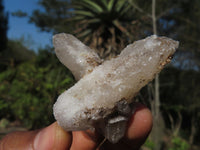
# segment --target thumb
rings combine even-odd
[[[16,132],[9,134],[3,138],[0,142],[0,149],[3,150],[13,150],[11,149],[20,150],[25,150],[29,149],[40,150],[51,150],[58,149],[60,150],[69,149],[69,148],[71,144],[71,135],[67,132],[66,132],[55,122],[49,126],[40,130],[34,131],[20,132]]]
[[[34,139],[33,146],[36,150],[53,150],[55,149],[64,150],[69,148],[71,144],[71,135],[63,130],[57,123],[58,122],[56,122],[51,125],[45,128],[38,132]]]

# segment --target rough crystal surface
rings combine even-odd
[[[72,35],[63,33],[59,34],[58,34],[53,37],[53,42],[55,49],[56,54],[59,59],[66,67],[70,69],[77,80],[78,80],[86,74],[92,71],[94,67],[100,64],[101,63],[101,59],[99,57],[95,52],[85,45],[80,41]]]
[[[104,121],[105,118],[114,112],[119,101],[124,100],[130,103],[141,88],[154,78],[156,74],[160,72],[165,65],[170,62],[171,57],[178,46],[178,42],[165,37],[158,37],[154,35],[135,42],[129,45],[123,50],[119,56],[106,61],[99,65],[92,65],[87,62],[87,56],[99,64],[101,61],[96,53],[76,39],[75,37],[65,34],[54,36],[54,44],[56,51],[56,53],[61,62],[67,66],[79,80],[75,85],[60,95],[57,101],[54,105],[54,115],[60,126],[69,131],[76,130],[83,130],[95,127],[95,124],[100,121]],[[106,129],[110,129],[115,122],[112,122],[110,126],[108,125]],[[120,108],[124,111],[127,109]],[[120,122],[124,122],[123,118]]]

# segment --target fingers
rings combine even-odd
[[[115,144],[111,144],[111,143],[107,141],[98,149],[103,150],[107,150],[112,149],[119,150],[123,149],[124,150],[138,150],[145,141],[152,128],[152,116],[150,110],[145,106],[137,102],[134,106],[134,113],[130,119],[130,120],[128,124],[128,128],[124,139],[122,139],[119,143]],[[91,132],[89,135],[82,131],[75,131],[77,132],[73,132],[73,139],[72,146],[70,150],[74,150],[78,149],[85,150],[92,150],[96,149],[96,148],[100,142],[98,141],[97,143],[97,136],[96,134]]]
[[[33,146],[35,150],[52,150],[56,149],[61,150],[69,149],[71,145],[71,135],[67,132],[62,129],[57,123],[56,121],[55,123],[54,123],[46,128],[42,129],[35,137],[33,144]]]
[[[41,130],[25,132],[16,132],[9,134],[5,137],[4,137],[0,143],[0,149],[3,150],[14,150],[12,149],[19,150],[26,150],[30,149],[37,150],[52,150],[56,149],[61,150],[69,149],[69,148],[71,145],[71,135],[63,130],[61,127],[59,127],[57,123],[53,123],[53,124]]]
[[[116,144],[112,144],[107,141],[102,145],[104,146],[99,149],[103,150],[111,149],[120,150],[120,149],[127,150],[138,150],[145,141],[147,137],[151,130],[152,126],[152,116],[150,110],[145,106],[141,104],[138,103],[134,105],[135,112],[134,113],[130,119],[129,123],[128,124],[128,128],[125,137]]]
[[[49,126],[43,129],[35,131],[20,132],[16,132],[9,134],[3,138],[0,142],[0,150],[26,150],[30,149],[37,150],[77,150],[81,149],[82,150],[94,150],[97,145],[95,140],[96,138],[96,134],[90,131],[85,132],[83,131],[77,131],[72,133],[73,135],[73,143],[71,134],[65,131],[55,122]]]
[[[147,107],[139,103],[135,105],[135,111],[129,122],[129,126],[127,130],[126,136],[128,139],[129,146],[131,144],[131,147],[137,149],[144,143],[152,128],[153,122],[152,115],[150,111]],[[132,144],[131,143],[134,143],[134,145]]]
[[[32,149],[30,148],[34,145],[32,143],[35,136],[37,132],[16,132],[9,134],[4,137],[0,142],[0,150],[19,150],[22,149],[20,150]]]
[[[9,134],[3,138],[0,142],[0,150],[8,150],[13,149],[18,150],[25,150],[29,149],[40,150],[64,150],[66,149],[75,150],[79,149],[84,150],[92,150],[97,148],[99,141],[97,141],[97,134],[93,132],[89,131],[83,132],[85,131],[76,131],[71,134],[65,131],[55,122],[49,126],[41,130],[25,132],[17,132]],[[135,104],[135,111],[129,122],[127,131],[124,139],[120,140],[120,142],[116,144],[112,144],[107,141],[107,142],[102,145],[100,149],[123,149],[123,150],[127,149],[138,150],[141,145],[143,144],[151,130],[152,126],[152,117],[151,113],[148,108],[140,104]],[[73,139],[71,138],[73,134]]]
[[[95,140],[97,139],[96,135],[97,137],[96,133],[93,132],[88,130],[89,131],[84,132],[86,131],[75,131],[72,133],[73,137],[73,139],[72,143],[71,148],[70,150],[93,150],[97,147],[97,143],[99,143]]]

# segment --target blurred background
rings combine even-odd
[[[54,53],[51,39],[53,34],[64,32],[69,33],[74,35],[86,44],[98,52],[102,59],[109,59],[118,54],[128,44],[145,37],[154,34],[161,36],[166,36],[179,41],[180,45],[172,61],[160,74],[156,76],[156,79],[143,88],[136,98],[136,100],[146,104],[152,111],[154,118],[154,127],[144,146],[140,149],[147,150],[200,150],[200,39],[199,35],[200,31],[200,0],[89,0],[0,0],[0,135],[1,137],[10,132],[16,130],[24,130],[37,129],[45,126],[55,121],[52,114],[52,106],[56,100],[59,94],[70,87],[76,82],[70,71],[59,62]]]

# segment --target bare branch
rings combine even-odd
[[[173,8],[174,8],[176,7],[172,7],[167,9],[166,10],[161,12],[158,16],[157,14],[157,21],[159,19],[170,12]]]
[[[135,9],[141,13],[147,14],[146,15],[150,18],[152,18],[151,14],[147,13],[141,8],[131,0],[127,1],[130,3],[128,4],[131,4]]]
[[[152,0],[152,14],[153,28],[153,32],[156,36],[157,35],[157,31],[156,18],[156,0]]]

